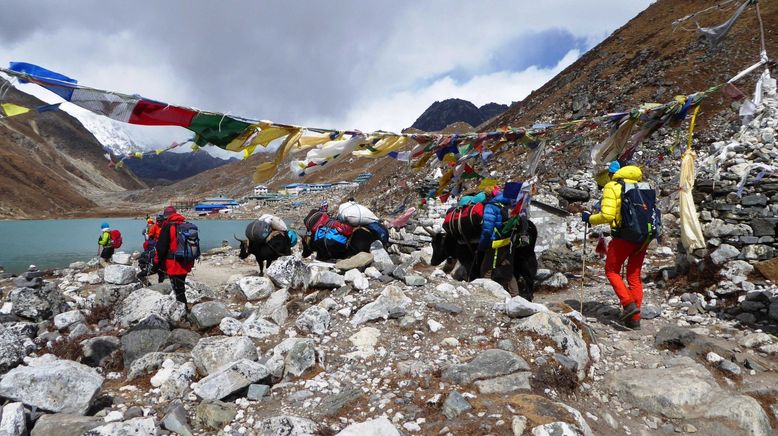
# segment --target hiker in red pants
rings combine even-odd
[[[642,172],[637,166],[627,165],[622,168],[617,160],[608,166],[611,179],[604,187],[600,213],[592,215],[585,210],[582,214],[582,219],[585,223],[593,225],[607,224],[611,226],[612,240],[608,246],[605,270],[606,276],[618,297],[622,308],[620,319],[627,328],[640,329],[640,310],[643,298],[643,286],[641,280],[641,270],[649,241],[658,235],[660,223],[659,214],[655,209],[655,191],[642,182]],[[622,266],[627,262],[627,284],[622,279],[620,273]],[[629,223],[622,222],[623,208],[629,207],[628,216]],[[623,190],[628,193],[625,199]]]

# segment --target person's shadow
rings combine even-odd
[[[631,331],[619,322],[619,317],[621,313],[620,309],[610,304],[606,304],[598,301],[584,301],[582,314],[586,317],[591,317],[597,319],[598,322],[604,325],[609,325],[614,328],[621,331]],[[568,299],[563,302],[576,309],[580,308],[580,301],[575,299]]]

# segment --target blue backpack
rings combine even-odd
[[[314,240],[316,241],[324,239],[329,243],[333,242],[337,244],[345,246],[348,242],[348,238],[333,228],[324,226],[320,226],[316,231],[314,235]]]
[[[631,242],[648,244],[652,239],[658,239],[661,235],[661,212],[656,206],[656,191],[647,183],[642,182],[637,184],[629,183],[619,180],[622,187],[621,200],[621,223],[614,236]]]
[[[185,222],[176,224],[176,230],[177,248],[172,257],[174,260],[185,263],[192,262],[199,258],[201,253],[199,235],[197,226],[188,222]]]
[[[294,247],[297,244],[298,240],[298,236],[297,232],[291,229],[287,230],[287,235],[289,239],[289,243],[290,247]]]
[[[377,222],[373,222],[365,226],[375,234],[385,247],[389,242],[389,232],[384,226]]]

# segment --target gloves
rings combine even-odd
[[[587,211],[583,211],[581,215],[582,222],[589,224],[589,219],[591,215],[591,213]]]

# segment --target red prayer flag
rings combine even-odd
[[[128,122],[132,124],[145,125],[173,126],[188,127],[196,113],[195,111],[189,109],[148,100],[139,100],[134,108]]]

